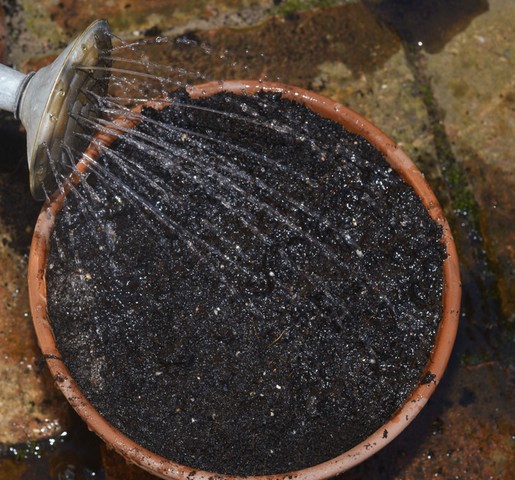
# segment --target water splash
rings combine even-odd
[[[145,48],[173,44],[167,38],[114,46],[110,56],[112,66],[96,68],[105,71],[105,76],[97,77],[100,82],[109,81],[109,93],[102,97],[92,90],[82,92],[97,105],[93,111],[99,114],[92,118],[80,113],[72,118],[87,131],[93,130],[124,141],[140,151],[150,151],[160,160],[165,171],[175,176],[192,179],[193,184],[221,206],[265,248],[272,244],[269,228],[256,222],[256,210],[264,214],[268,221],[292,232],[305,240],[317,254],[325,258],[324,263],[332,265],[353,276],[346,263],[323,237],[331,235],[332,241],[360,253],[360,249],[349,228],[333,222],[326,213],[308,206],[301,199],[238,165],[231,157],[246,156],[260,162],[262,171],[266,169],[291,177],[293,183],[312,192],[319,188],[318,179],[292,167],[288,159],[271,157],[262,148],[230,141],[226,136],[222,137],[208,125],[201,128],[186,128],[157,121],[141,109],[133,110],[136,104],[152,101],[162,105],[171,105],[187,117],[193,113],[204,113],[216,125],[229,121],[262,132],[263,138],[273,135],[277,142],[287,145],[296,144],[311,152],[323,163],[330,154],[322,142],[316,143],[307,127],[289,125],[288,119],[267,121],[244,101],[239,111],[228,111],[185,102],[177,98],[170,100],[170,94],[191,86],[198,80],[206,81],[206,76],[194,71],[150,61]],[[207,255],[213,259],[213,272],[234,297],[237,291],[219,266],[227,264],[255,282],[256,276],[249,267],[249,257],[230,240],[221,236],[217,226],[204,218],[202,227],[208,236],[217,238],[216,246],[178,223],[163,211],[162,205],[174,203],[184,209],[188,208],[187,199],[178,197],[159,177],[151,178],[135,158],[125,157],[93,138],[92,143],[106,160],[105,164],[88,156],[89,172],[79,175],[83,189],[71,188],[70,194],[78,197],[83,218],[99,229],[97,242],[105,253],[113,250],[112,235],[96,214],[99,201],[85,177],[92,175],[135,207],[142,224],[156,231],[153,220],[157,220],[165,229],[178,235],[192,254],[201,258]],[[333,296],[331,283],[315,272],[302,274],[309,288],[320,291],[334,309],[342,302]],[[229,152],[224,161],[212,163],[208,156],[214,145]],[[73,165],[83,155],[64,146],[72,171],[77,172]],[[297,268],[284,250],[278,253],[285,267],[294,273]],[[206,45],[184,39],[179,44],[199,49],[205,54],[211,54]],[[152,131],[147,134],[132,128],[141,121],[152,126]],[[288,297],[295,295],[277,280],[276,287]],[[162,139],[167,136],[183,139],[183,147]],[[231,198],[235,193],[246,200],[235,205]],[[371,289],[365,277],[358,281],[367,291]],[[314,234],[302,225],[308,224],[324,235]],[[234,66],[227,51],[220,58]],[[114,174],[108,166],[113,161],[120,169]],[[82,72],[93,75],[91,68],[76,67]],[[63,170],[52,167],[59,183],[64,179],[56,173]],[[120,125],[119,117],[129,122],[128,126]],[[321,308],[308,300],[317,309]]]

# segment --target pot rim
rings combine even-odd
[[[48,316],[46,294],[46,265],[50,239],[56,215],[61,208],[69,187],[55,193],[43,206],[36,224],[29,257],[28,274],[30,306],[35,330],[41,350],[57,385],[72,406],[92,431],[129,461],[162,478],[181,480],[235,480],[243,479],[276,480],[290,479],[307,480],[320,480],[338,475],[367,459],[389,443],[405,429],[422,409],[440,381],[448,362],[457,332],[461,295],[460,273],[456,248],[448,223],[434,194],[422,174],[403,151],[387,136],[370,122],[352,110],[328,98],[310,91],[281,83],[244,80],[220,81],[187,88],[193,98],[206,97],[222,92],[251,95],[260,91],[279,93],[285,98],[304,104],[317,113],[342,125],[348,130],[365,138],[382,153],[389,164],[415,191],[422,201],[429,214],[443,229],[442,240],[446,247],[447,256],[443,264],[442,316],[436,337],[434,347],[423,374],[431,374],[430,381],[422,379],[404,403],[388,422],[358,445],[336,457],[320,464],[297,471],[271,475],[255,476],[223,475],[199,470],[181,465],[151,452],[133,441],[107,422],[83,395],[64,363],[58,350]],[[96,137],[97,143],[92,142],[77,165],[77,170],[82,174],[88,167],[88,159],[96,158],[100,150],[98,143],[108,146],[116,136],[100,132]],[[133,119],[120,118],[115,122],[122,130],[133,127],[138,121]],[[170,102],[150,101],[144,105],[162,108]],[[78,181],[78,175],[72,173],[70,182]],[[142,104],[133,110],[141,111]]]

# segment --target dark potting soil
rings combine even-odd
[[[48,310],[60,351],[75,380],[94,406],[116,427],[138,443],[163,456],[196,469],[233,474],[265,474],[285,472],[321,463],[356,445],[384,424],[423,377],[441,315],[443,247],[440,227],[430,219],[420,200],[368,142],[300,105],[271,94],[240,96],[222,94],[195,101],[182,91],[173,94],[174,104],[158,111],[146,107],[142,124],[115,142],[92,169],[93,174],[72,193],[57,220],[47,270]]]

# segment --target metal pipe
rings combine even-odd
[[[20,91],[25,83],[26,75],[11,68],[4,65],[0,64],[0,109],[15,113],[17,111],[20,95]]]

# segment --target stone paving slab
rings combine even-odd
[[[436,100],[443,112],[445,129],[450,140],[457,159],[467,171],[479,205],[482,229],[490,255],[494,260],[499,273],[499,282],[504,314],[510,317],[515,311],[515,249],[514,207],[513,194],[515,187],[515,37],[513,25],[515,14],[515,3],[510,0],[490,0],[489,11],[474,20],[467,29],[450,40],[439,54],[427,56],[427,67]]]
[[[12,187],[7,186],[13,176],[2,174],[0,178],[0,380],[0,444],[18,444],[58,435],[66,425],[68,416],[68,406],[54,388],[50,375],[43,364],[40,351],[36,341],[29,310],[27,288],[27,253],[12,246],[17,241],[14,227],[5,223],[6,217],[20,212],[12,212],[8,215],[5,211],[9,206]],[[29,239],[33,226],[33,216],[19,217],[25,240]]]
[[[277,13],[286,13],[316,7],[355,2],[356,0],[186,0],[148,0],[144,1],[122,0],[92,0],[88,1],[64,0],[10,0],[6,6],[9,36],[8,41],[8,61],[24,72],[42,66],[50,61],[77,35],[93,21],[100,18],[108,20],[114,32],[125,38],[144,36],[177,35],[186,32],[217,28],[224,26],[237,27],[254,25]]]

